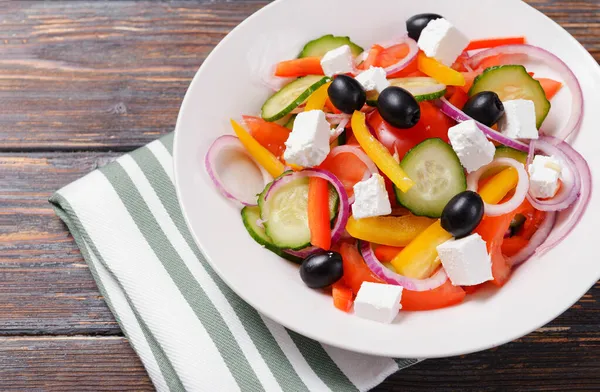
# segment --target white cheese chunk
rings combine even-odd
[[[447,66],[451,66],[455,62],[458,57],[468,45],[470,41],[465,35],[453,26],[450,22],[442,18],[430,21],[422,31],[418,43],[419,48],[429,57],[435,59],[439,62]]]
[[[400,301],[401,301],[403,286],[375,283],[367,282],[363,282],[357,294],[354,304],[354,311],[357,316],[367,319],[383,323],[391,323],[397,315],[401,307]]]
[[[438,255],[447,274],[454,286],[467,286],[476,285],[493,279],[490,256],[487,254],[486,243],[479,234],[472,234],[468,236],[460,239],[453,239],[437,246]]]
[[[353,189],[354,189],[355,200],[352,206],[352,212],[355,219],[385,215],[389,215],[392,211],[391,206],[383,177],[375,172],[369,179],[361,181],[354,185]]]
[[[390,83],[387,79],[387,75],[384,69],[379,67],[370,67],[369,69],[362,72],[354,78],[363,86],[366,91],[376,90],[379,94],[386,88],[390,86]]]
[[[483,132],[478,128],[477,123],[473,120],[469,120],[452,127],[448,130],[448,135],[450,142],[462,165],[469,172],[475,171],[491,162],[494,158],[495,150],[493,143],[489,141]]]
[[[552,198],[556,193],[559,186],[559,180],[562,170],[562,168],[559,160],[554,157],[536,155],[528,169],[530,177],[530,191],[531,195],[537,198]]]
[[[354,62],[351,49],[347,44],[329,51],[321,58],[321,66],[325,75],[330,76],[338,74],[352,73],[354,70]]]
[[[325,113],[320,110],[311,110],[311,111],[299,113],[295,119],[292,131],[285,143],[286,147],[284,154],[284,158],[287,163],[293,164],[304,167],[313,167],[322,163],[330,151],[329,139],[330,137],[330,126],[326,119]]]
[[[505,112],[498,122],[498,126],[501,133],[510,138],[517,139],[538,139],[539,135],[536,125],[536,118],[534,101],[518,99],[503,102]]]

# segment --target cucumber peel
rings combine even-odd
[[[331,33],[310,41],[306,43],[299,55],[298,58],[309,57],[322,57],[329,51],[345,45],[349,45],[353,55],[356,56],[363,52],[363,48],[352,42],[348,36],[333,36]]]
[[[267,99],[263,105],[261,111],[261,117],[265,120],[270,122],[278,120],[288,114],[294,109],[304,102],[313,92],[326,83],[330,81],[330,77],[319,75],[311,75],[299,78],[291,82]]]

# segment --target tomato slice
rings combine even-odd
[[[402,294],[401,304],[403,310],[415,311],[420,310],[431,310],[450,306],[462,302],[466,295],[465,291],[459,286],[453,286],[449,279],[444,284],[433,290],[417,292],[417,291],[404,290]]]
[[[374,111],[369,115],[367,120],[380,142],[393,154],[397,151],[399,159],[402,159],[407,152],[419,143],[429,138],[440,138],[448,143],[448,129],[455,123],[445,115],[431,102],[424,101],[420,103],[421,117],[419,121],[413,128],[407,129],[400,129],[393,127],[382,119],[378,111]]]
[[[340,251],[343,261],[343,280],[346,286],[350,288],[354,294],[357,294],[363,282],[384,283],[381,279],[374,275],[364,261],[355,244],[345,242],[340,245]]]
[[[332,157],[331,153],[320,166],[320,168],[329,171],[337,177],[342,183],[349,197],[353,196],[354,192],[353,187],[356,183],[360,182],[368,171],[367,167],[357,156],[350,152],[342,152]]]
[[[289,136],[290,130],[280,125],[273,122],[268,122],[259,117],[249,116],[243,116],[243,120],[249,129],[252,136],[264,147],[281,160],[285,149],[285,142]]]
[[[397,63],[408,55],[410,49],[407,44],[401,43],[403,44],[397,44],[386,48],[378,54],[376,64],[380,67],[385,68]]]

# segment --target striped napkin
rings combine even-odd
[[[142,361],[158,391],[337,391],[344,392],[369,390],[397,371],[418,362],[413,359],[394,359],[357,354],[322,344],[287,329],[260,314],[231,291],[212,269],[195,244],[185,223],[177,201],[173,180],[172,155],[172,133],[121,158],[60,189],[49,199],[59,217],[67,224],[88,264],[101,292],[124,332]]]

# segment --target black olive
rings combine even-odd
[[[352,114],[353,112],[362,108],[366,102],[366,92],[360,83],[350,76],[344,75],[337,75],[327,90],[329,98],[334,106],[341,111],[348,114]]]
[[[504,107],[502,102],[496,93],[491,91],[483,91],[473,96],[468,99],[463,108],[463,112],[472,118],[489,127],[495,124],[501,117],[504,113]]]
[[[479,224],[484,214],[484,204],[482,199],[479,194],[471,191],[465,191],[456,195],[450,200],[442,211],[441,220],[441,227],[457,238],[468,236]]]
[[[322,252],[316,253],[305,258],[300,268],[300,274],[301,278],[308,287],[313,288],[324,288],[338,281],[343,276],[343,264],[341,254],[331,251],[326,252]]]
[[[379,112],[383,119],[396,128],[408,129],[416,125],[420,118],[420,107],[413,95],[403,88],[395,86],[391,86],[384,89],[380,94],[377,101],[377,105]]]
[[[409,37],[417,41],[418,41],[422,31],[427,25],[431,21],[436,19],[440,19],[443,17],[437,14],[429,13],[419,14],[413,16],[406,21],[406,25]]]

